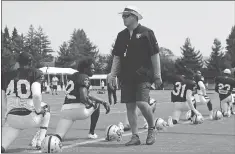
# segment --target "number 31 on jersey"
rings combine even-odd
[[[176,82],[175,85],[175,91],[174,89],[172,93],[174,94],[172,95],[179,96],[182,98],[184,97],[185,87],[186,89],[186,84],[181,85],[183,84],[180,82]]]

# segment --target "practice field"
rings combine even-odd
[[[104,141],[104,132],[106,127],[111,124],[117,124],[124,121],[124,119],[126,112],[124,104],[119,103],[111,106],[111,112],[107,115],[105,115],[105,111],[103,107],[101,107],[101,115],[97,125],[96,132],[99,138],[94,140],[87,138],[90,124],[90,119],[75,122],[74,124],[67,134],[63,144],[63,152],[78,153],[76,152],[97,153],[103,152],[112,153],[131,153],[135,154],[137,153],[180,152],[180,153],[185,152],[187,153],[192,152],[209,153],[214,152],[222,154],[223,153],[235,153],[235,116],[216,121],[214,120],[205,120],[203,124],[198,125],[194,125],[185,120],[185,113],[181,116],[182,121],[176,126],[169,128],[164,132],[158,132],[156,143],[150,146],[145,144],[147,134],[147,130],[141,128],[144,123],[142,117],[139,117],[139,133],[142,144],[139,146],[131,146],[127,147],[123,145],[130,139],[131,135],[130,131],[124,133],[122,142],[108,142]],[[151,91],[151,96],[158,101],[157,109],[155,113],[155,118],[160,117],[166,120],[168,119],[172,112],[173,106],[170,102],[170,91]],[[51,121],[49,126],[48,133],[54,133],[59,117],[58,113],[59,113],[65,95],[61,92],[59,95],[43,94],[43,101],[47,103],[51,106]],[[29,129],[23,131],[20,135],[9,148],[7,152],[14,153],[37,153],[41,151],[29,150],[28,144],[37,130],[38,129]],[[208,94],[212,101],[214,108],[219,108],[219,99],[216,93],[209,90]],[[197,107],[202,114],[207,119],[209,113],[206,105]],[[91,92],[107,101],[107,92],[104,94],[97,94],[96,91]],[[120,90],[116,93],[120,99]]]

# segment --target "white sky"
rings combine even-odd
[[[160,1],[130,1],[117,1],[113,2],[109,1],[87,1],[41,1],[43,2],[21,1],[17,2],[9,1],[2,1],[2,30],[7,25],[11,34],[14,27],[16,27],[19,33],[27,33],[31,23],[36,29],[40,24],[51,41],[51,46],[56,52],[63,41],[68,41],[74,29],[83,28],[89,39],[99,48],[100,52],[105,54],[109,53],[112,44],[117,35],[117,33],[125,28],[121,16],[117,13],[122,11],[126,5],[134,5],[138,7],[143,14],[144,19],[140,21],[141,24],[150,28],[153,30],[160,46],[168,48],[177,56],[181,55],[180,47],[184,44],[186,37],[190,37],[192,45],[204,55],[202,56],[209,56],[214,38],[221,40],[223,46],[225,47],[226,43],[225,41],[229,34],[234,23],[235,5],[235,1],[209,1],[205,2],[201,1],[178,1],[174,2],[170,1],[166,2]]]

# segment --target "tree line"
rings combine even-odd
[[[207,77],[213,77],[219,74],[226,68],[235,68],[235,26],[231,27],[231,31],[226,40],[226,47],[222,47],[221,42],[218,38],[215,38],[211,46],[211,53],[209,59],[203,61],[203,56],[200,50],[196,49],[192,44],[190,38],[186,38],[184,44],[180,47],[182,55],[176,59],[174,53],[169,49],[165,47],[160,47],[160,52],[162,75],[163,80],[165,80],[165,75],[169,72],[174,71],[174,64],[178,62],[182,63],[189,68],[195,71],[200,70]],[[25,51],[30,53],[33,55],[35,63],[34,63],[37,68],[45,66],[47,64],[44,62],[49,62],[53,60],[52,52],[56,52],[51,48],[51,43],[48,37],[41,26],[35,29],[31,24],[26,35],[19,34],[16,28],[14,28],[10,36],[9,30],[6,26],[3,31],[5,32],[1,31],[2,37],[2,49],[1,47],[2,56],[1,58],[2,62],[1,69],[2,67],[2,72],[13,69],[17,57],[20,52]],[[84,57],[88,56],[92,56],[95,60],[96,74],[105,74],[109,73],[111,68],[113,55],[112,53],[113,49],[113,43],[110,48],[109,54],[101,54],[98,48],[87,36],[83,29],[74,29],[69,40],[65,40],[59,47],[58,54],[60,55],[56,58],[55,65],[57,67],[72,67],[72,63],[73,63]]]

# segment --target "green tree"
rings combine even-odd
[[[8,31],[7,25],[4,29],[3,38],[3,46],[1,47],[4,47],[10,50],[11,50],[11,39],[9,33],[9,29]]]
[[[174,55],[172,51],[171,50],[164,47],[160,47],[160,53],[161,69],[161,73],[163,81],[164,83],[167,79],[166,77],[168,73],[169,72],[174,72],[174,63],[173,59]]]
[[[83,29],[79,29],[77,30],[75,29],[72,34],[70,39],[67,44],[64,42],[60,47],[59,52],[58,50],[59,55],[58,59],[56,63],[56,66],[65,67],[70,67],[71,64],[78,61],[82,58],[87,56],[89,57],[93,57],[94,59],[99,58],[98,53],[100,52],[96,49],[98,48],[90,41],[85,32]]]
[[[25,37],[25,51],[30,53],[32,54],[34,53],[36,49],[34,48],[36,48],[35,45],[36,32],[33,26],[34,25],[30,25],[28,32]]]
[[[37,61],[42,65],[44,62],[48,62],[52,61],[53,58],[51,54],[49,54],[53,52],[53,51],[50,45],[51,45],[51,43],[48,37],[43,30],[43,29],[40,25],[39,27],[35,34],[35,40],[36,50],[37,48],[36,52],[38,57],[39,57],[41,58]]]
[[[212,50],[209,60],[206,62],[208,70],[212,71],[221,72],[222,69],[224,69],[223,65],[224,61],[223,63],[223,57],[224,55],[222,51],[223,49],[221,45],[220,39],[219,41],[217,38],[215,38],[213,43]]]
[[[87,56],[90,57],[94,57],[97,53],[97,47],[91,43],[85,32],[83,29],[80,29],[76,30],[76,28],[73,32],[73,33],[69,42],[69,47],[71,52],[74,56],[74,57],[79,59],[79,57]]]
[[[45,56],[52,52],[53,52],[53,51],[50,46],[51,44],[51,42],[50,42],[48,37],[44,32],[41,26],[39,26],[38,30],[36,32],[36,46],[37,44],[39,51],[37,52],[41,55]]]
[[[71,62],[75,61],[74,58],[69,49],[69,44],[67,42],[63,42],[63,43],[59,48],[58,54],[59,54],[58,58],[55,64],[55,66],[60,67],[70,67],[68,66],[72,63]]]
[[[34,61],[35,67],[42,67],[44,62],[48,62],[52,60],[53,58],[53,56],[48,53],[54,52],[53,51],[50,46],[50,42],[47,35],[44,33],[42,28],[40,26],[37,31],[34,29],[33,25],[30,25],[29,30],[26,36],[25,40],[25,51],[31,53],[35,61],[35,63]]]
[[[16,60],[15,56],[11,49],[11,40],[7,26],[6,28],[5,26],[4,33],[3,32],[1,33],[2,37],[2,41],[1,56],[1,72],[3,73],[12,69],[12,68],[15,64]]]
[[[12,33],[11,42],[11,50],[17,54],[17,55],[24,50],[24,38],[22,33],[21,37],[18,33],[17,29],[15,27]]]
[[[106,55],[98,54],[98,56],[96,56],[95,63],[95,73],[98,74],[105,74],[105,72],[106,74],[105,69],[107,65],[107,56]]]
[[[233,26],[231,30],[231,32],[226,40],[227,47],[226,45],[226,47],[227,51],[225,55],[225,61],[228,62],[227,65],[227,67],[235,67],[235,26]]]
[[[184,45],[181,48],[182,52],[180,53],[182,53],[182,57],[181,58],[176,61],[178,61],[182,62],[185,66],[195,71],[197,70],[201,70],[203,66],[202,55],[200,52],[200,50],[196,51],[195,50],[194,46],[193,48],[192,46],[189,38],[186,38]]]
[[[111,72],[111,69],[114,55],[113,53],[114,43],[113,43],[111,47],[110,52],[106,57],[106,67],[104,69],[105,74],[107,74]]]

